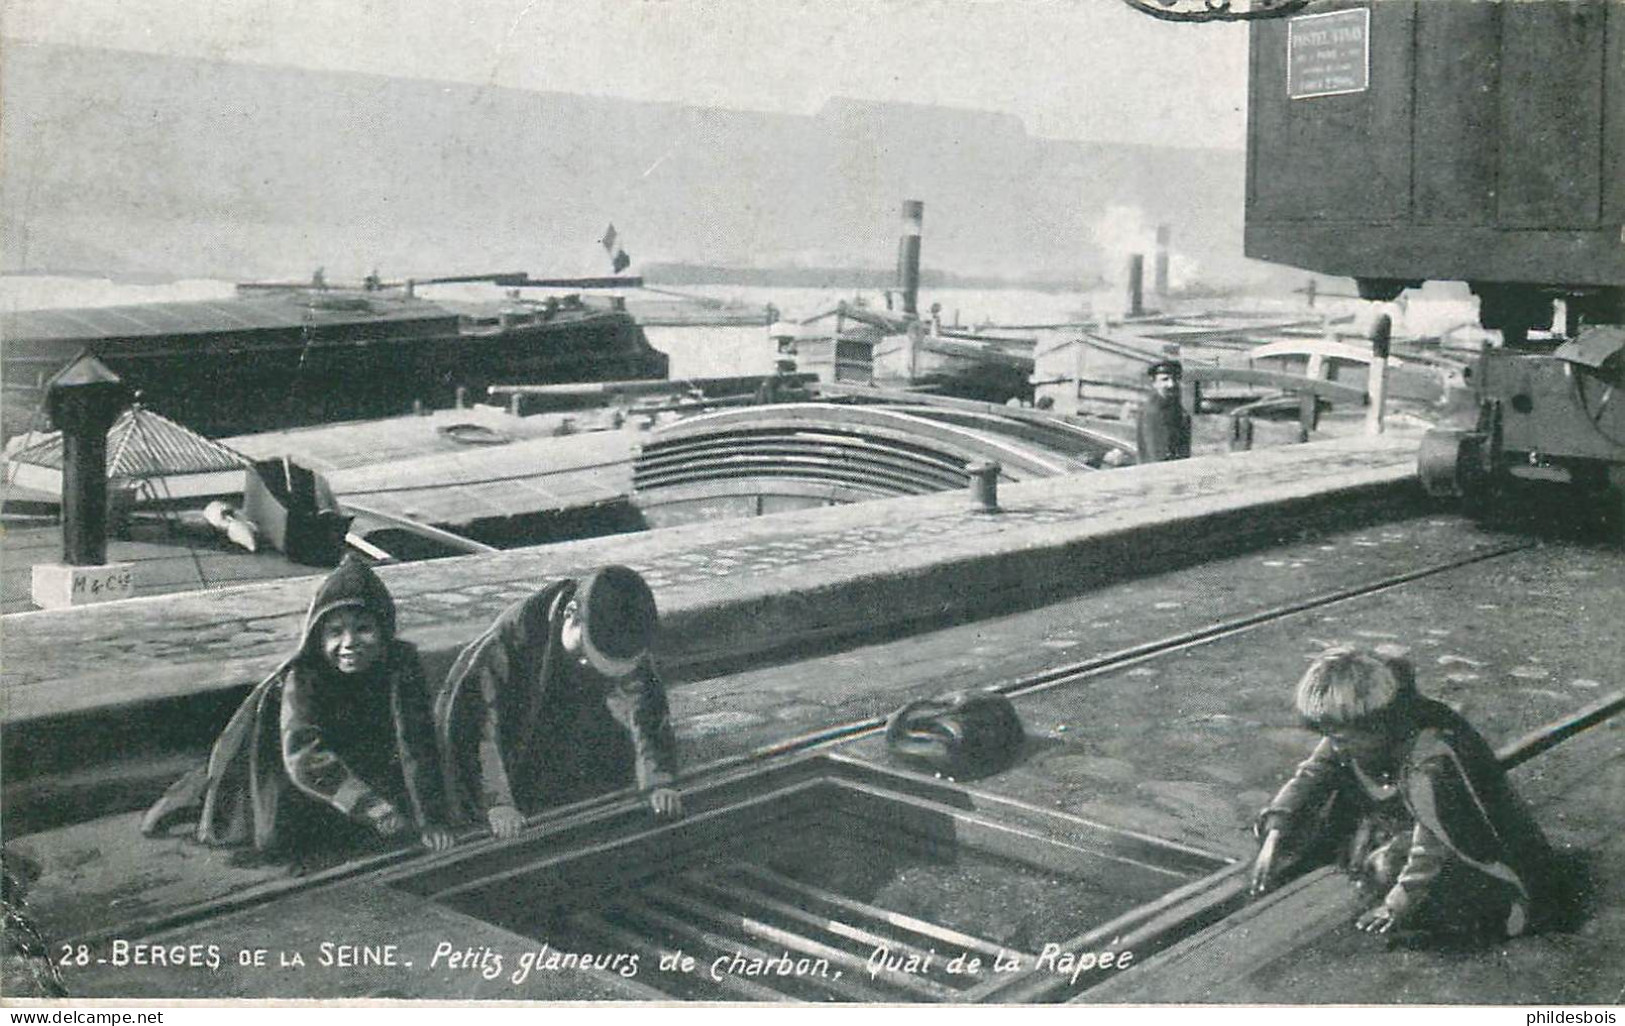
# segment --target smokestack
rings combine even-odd
[[[56,427],[62,432],[64,451],[62,508],[64,528],[64,563],[70,566],[100,566],[106,563],[107,487],[107,432],[130,401],[130,392],[119,377],[87,351],[52,379],[47,389],[47,408]]]
[[[1129,256],[1127,272],[1127,316],[1138,317],[1144,314],[1143,293],[1143,254],[1136,253]]]
[[[1154,268],[1154,294],[1159,297],[1166,297],[1169,292],[1169,254],[1171,231],[1170,226],[1163,224],[1156,228],[1156,248]]]
[[[898,285],[902,295],[903,313],[916,316],[920,274],[920,252],[923,221],[923,201],[905,200],[902,206],[902,226],[898,262]]]

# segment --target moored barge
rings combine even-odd
[[[407,290],[310,287],[256,290],[224,300],[13,312],[3,316],[5,402],[3,436],[43,427],[42,393],[51,376],[82,352],[89,350],[140,392],[142,404],[206,435],[217,436],[404,413],[417,401],[433,406],[451,405],[460,388],[477,395],[491,384],[515,380],[546,382],[666,378],[668,358],[650,346],[639,324],[613,299],[601,304],[570,295],[537,300],[512,298],[500,303],[462,304],[423,298]]]

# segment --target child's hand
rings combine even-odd
[[[488,821],[493,834],[499,838],[507,839],[517,836],[524,826],[524,817],[514,806],[500,805],[491,809],[488,813]]]
[[[657,788],[651,792],[648,798],[649,804],[656,817],[663,819],[676,819],[684,815],[680,793],[674,789],[668,788]]]
[[[1396,914],[1387,904],[1381,904],[1367,911],[1359,916],[1356,922],[1356,928],[1369,933],[1384,934],[1394,928],[1398,921]]]
[[[391,807],[374,815],[372,819],[372,824],[376,832],[382,837],[388,838],[397,836],[405,832],[410,825],[407,819],[399,812]]]
[[[441,852],[449,850],[455,844],[455,838],[451,831],[443,827],[430,825],[423,828],[421,835],[421,841],[426,848],[433,852]]]
[[[1263,894],[1274,886],[1276,851],[1279,843],[1280,831],[1272,828],[1267,834],[1256,858],[1250,881],[1250,893],[1256,896]]]

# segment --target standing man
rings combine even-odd
[[[1151,394],[1140,408],[1137,423],[1138,457],[1140,464],[1189,458],[1191,454],[1191,417],[1184,409],[1180,398],[1181,364],[1178,360],[1162,360],[1152,364],[1147,371],[1151,381]]]
[[[665,691],[648,653],[658,625],[654,598],[644,578],[625,566],[607,566],[578,581],[557,581],[511,607],[458,656],[434,705],[450,801],[461,816],[482,822],[501,838],[517,835],[529,814],[635,783],[656,816],[671,819],[683,814],[680,795],[672,786],[676,771],[676,748]]]

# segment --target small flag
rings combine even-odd
[[[611,256],[613,272],[618,274],[628,268],[631,263],[630,257],[618,244],[618,233],[611,222],[600,241],[607,253]]]

